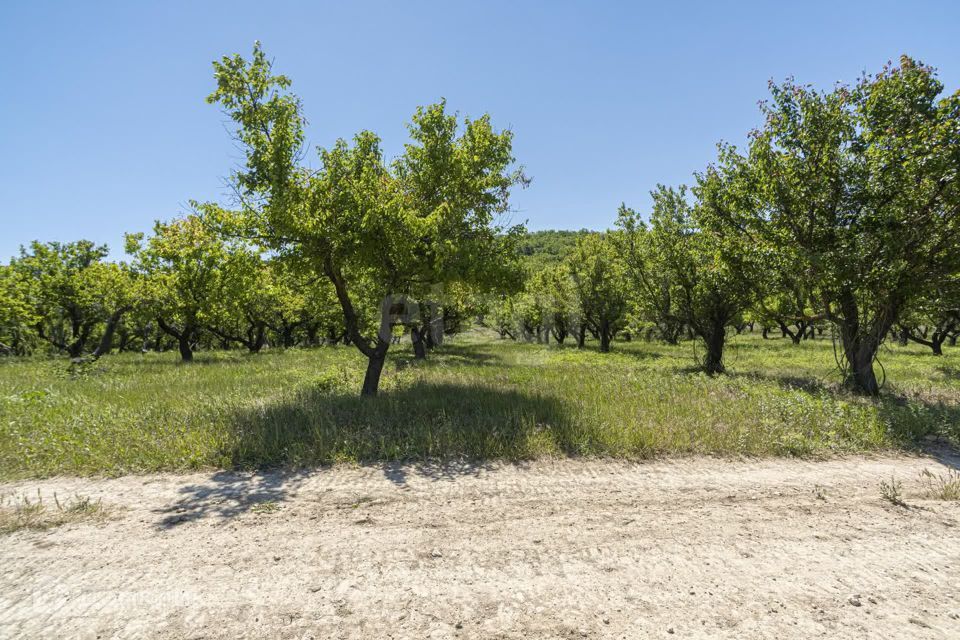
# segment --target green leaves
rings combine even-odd
[[[607,333],[609,339],[624,326],[628,309],[628,293],[626,277],[626,265],[620,257],[609,234],[587,234],[578,239],[576,248],[570,256],[568,262],[583,319],[602,334]]]
[[[34,328],[39,336],[59,350],[66,351],[72,356],[79,356],[86,346],[94,328],[112,312],[114,307],[128,292],[129,275],[122,266],[102,263],[108,252],[106,245],[97,245],[90,241],[83,240],[69,243],[47,243],[33,242],[29,249],[21,249],[20,257],[11,261],[6,290],[18,298],[13,311],[22,322],[29,317],[36,321]]]
[[[384,162],[377,134],[362,130],[349,143],[341,139],[331,148],[318,150],[319,168],[312,169],[303,164],[302,147],[305,123],[299,99],[289,91],[290,79],[275,74],[258,43],[249,62],[238,55],[214,63],[217,87],[207,100],[221,105],[237,126],[236,137],[246,151],[246,167],[234,177],[253,231],[269,249],[293,256],[334,283],[351,337],[366,354],[370,348],[358,333],[356,304],[394,294],[418,296],[437,295],[437,287],[459,285],[486,288],[504,286],[518,270],[514,249],[516,230],[508,232],[496,225],[496,217],[507,210],[510,187],[526,180],[521,171],[512,169],[512,134],[493,130],[489,117],[459,122],[456,114],[447,113],[445,102],[419,108],[408,127],[411,139],[401,156],[391,163]]]

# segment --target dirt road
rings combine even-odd
[[[523,465],[335,468],[306,473],[158,475],[104,480],[60,479],[0,485],[2,492],[100,498],[113,515],[108,521],[76,523],[45,531],[20,531],[0,537],[0,637],[163,638],[425,638],[960,638],[960,503],[921,498],[920,470],[946,473],[946,466],[931,457],[901,457],[810,462],[779,460],[736,462],[705,458],[635,464],[601,461],[540,462]],[[882,500],[879,482],[901,479],[907,508]]]

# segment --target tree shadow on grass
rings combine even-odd
[[[960,366],[948,365],[937,365],[937,370],[944,375],[947,379],[960,379]]]
[[[217,365],[233,366],[248,364],[252,361],[275,355],[267,352],[256,354],[238,350],[227,355],[218,355],[211,352],[196,352],[192,361],[184,362],[179,355],[172,352],[167,352],[143,354],[142,357],[117,358],[106,356],[98,362],[118,369],[131,368],[135,369],[150,368],[168,369],[172,367],[203,367]]]
[[[810,376],[772,373],[753,371],[729,373],[731,377],[744,378],[751,380],[771,382],[786,390],[796,390],[803,391],[812,395],[830,394],[836,398],[852,395],[835,382],[831,382],[826,378],[818,378]]]
[[[400,389],[386,391],[373,398],[362,398],[346,392],[331,393],[318,389],[305,389],[268,404],[238,410],[231,421],[232,431],[223,455],[235,468],[307,467],[343,461],[390,463],[428,462],[416,468],[419,475],[439,479],[479,473],[484,467],[479,461],[495,459],[520,460],[548,453],[577,451],[577,439],[572,435],[567,408],[558,398],[493,387],[448,383],[419,382]],[[384,474],[397,484],[403,484],[412,467],[384,466]]]
[[[509,366],[500,354],[491,352],[480,347],[472,345],[444,345],[427,352],[427,357],[423,360],[416,360],[412,351],[407,350],[391,352],[388,360],[400,368],[413,365],[430,367],[435,366],[447,366],[456,364],[485,366],[492,365],[503,367]]]
[[[664,357],[661,352],[648,349],[632,347],[622,347],[618,349],[612,346],[611,352],[632,358],[639,361],[650,361],[662,359]],[[598,349],[594,350],[599,353]]]

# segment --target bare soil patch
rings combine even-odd
[[[921,472],[947,474],[956,459],[941,457],[840,458],[824,462],[788,460],[736,461],[695,458],[636,464],[608,461],[548,461],[519,465],[374,466],[294,472],[131,476],[114,479],[61,478],[0,485],[7,494],[86,495],[115,511],[110,519],[70,522],[45,530],[22,529],[0,537],[0,637],[318,638],[644,638],[960,638],[960,502],[931,499]],[[900,480],[905,508],[882,499],[879,483]]]

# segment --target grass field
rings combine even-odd
[[[734,337],[727,358],[730,375],[709,378],[693,370],[693,343],[672,347],[651,342],[615,343],[613,353],[501,341],[478,332],[458,337],[431,354],[427,363],[415,363],[407,345],[392,351],[378,399],[356,398],[365,363],[352,346],[280,351],[251,356],[238,352],[200,353],[192,365],[179,365],[176,354],[127,354],[105,357],[88,370],[70,372],[65,359],[0,359],[0,478],[6,480],[60,474],[118,474],[164,470],[297,466],[346,461],[476,458],[525,459],[546,456],[604,456],[640,458],[677,454],[824,456],[837,453],[914,448],[923,437],[934,433],[956,440],[960,432],[960,348],[948,348],[940,359],[918,346],[884,348],[881,359],[889,381],[879,402],[849,395],[838,386],[830,340],[819,340],[795,346],[783,339],[763,341],[757,334]]]

